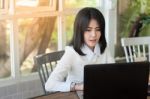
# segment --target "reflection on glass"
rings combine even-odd
[[[66,39],[67,45],[69,43],[72,38],[73,34],[73,27],[75,16],[66,16]]]
[[[65,8],[77,8],[84,7],[88,6],[95,7],[99,4],[98,3],[97,1],[99,0],[65,0]]]
[[[19,46],[20,54],[19,52],[20,58],[21,67],[20,70],[22,75],[28,75],[28,74],[36,71],[37,69],[38,68],[34,66],[33,61],[33,57],[38,54],[43,54],[41,53],[56,51],[57,49],[57,42],[58,42],[57,38],[56,17],[42,17],[40,18],[34,18],[20,19],[18,20],[19,30]]]
[[[0,20],[0,78],[2,78],[9,77],[11,73],[10,64],[10,46],[9,48],[10,44],[9,42],[10,32],[10,27],[8,19],[7,21],[5,20]]]

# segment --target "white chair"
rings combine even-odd
[[[124,49],[126,60],[126,62],[130,62],[141,61],[149,61],[150,63],[150,37],[132,37],[130,38],[121,38],[121,44]]]

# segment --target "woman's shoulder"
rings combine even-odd
[[[74,50],[73,46],[66,46],[65,49],[65,53],[72,54],[76,54],[78,53]]]
[[[71,52],[69,51],[75,51],[73,47],[71,46],[66,46],[65,48],[65,52],[69,52],[67,51]]]
[[[66,45],[65,50],[74,50],[73,47],[74,46],[67,46]]]

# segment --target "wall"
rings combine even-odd
[[[32,80],[20,82],[19,83],[7,86],[0,87],[0,99],[25,99],[37,96],[44,94],[44,91],[43,91],[41,83],[39,79],[35,79],[37,80]]]

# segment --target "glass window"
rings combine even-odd
[[[73,34],[73,27],[75,16],[66,16],[66,23],[65,21],[66,25],[65,29],[66,31],[66,39],[67,45],[69,43],[72,38]]]
[[[97,2],[100,0],[65,0],[64,4],[65,2],[64,6],[65,4],[65,8],[78,8],[90,6],[93,7],[97,7],[99,3]]]
[[[0,9],[4,9],[4,0],[0,0]]]
[[[36,72],[37,68],[34,66],[33,57],[38,54],[52,52],[58,50],[58,45],[63,44],[63,41],[58,41],[58,30],[62,30],[60,29],[63,28],[65,30],[64,35],[66,36],[64,41],[68,44],[72,38],[73,32],[73,26],[75,15],[80,8],[88,6],[97,7],[99,3],[99,0],[91,0],[93,1],[87,0],[63,0],[64,5],[65,9],[74,8],[76,9],[71,10],[63,10],[64,13],[60,12],[56,12],[56,4],[57,4],[59,0],[11,0],[12,4],[6,0],[0,0],[0,12],[4,7],[5,11],[2,12],[7,12],[7,10],[11,10],[15,12],[10,15],[7,13],[4,15],[7,17],[0,15],[1,19],[3,17],[4,20],[0,19],[0,78],[10,77],[11,71],[11,64],[20,63],[20,68],[19,68],[21,75],[28,75],[32,73],[32,72]],[[11,50],[15,52],[15,49],[17,49],[16,53],[15,53],[11,55],[15,54],[15,58],[12,63],[10,60],[10,44],[14,45]],[[61,25],[64,26],[59,28],[58,29],[57,18],[58,16],[63,17],[65,17],[65,20],[60,20],[58,21],[64,22],[65,25]],[[15,33],[14,35],[16,38],[14,43],[18,43],[19,40],[19,45],[10,43],[10,33]],[[17,23],[13,24],[14,28],[14,31],[12,32],[12,22],[10,25],[11,20],[14,19]],[[16,76],[18,76],[18,69],[13,67],[17,67],[16,66],[12,66],[15,71],[17,71]],[[10,4],[9,6],[11,9],[8,8],[8,4]],[[51,14],[51,9],[53,10]],[[11,40],[14,40],[13,37]],[[13,7],[13,3],[14,1],[14,5]],[[9,21],[7,20],[10,19]]]
[[[10,22],[7,20],[0,20],[0,78],[2,78],[9,77],[11,73],[10,64],[10,39],[9,41],[10,35]]]
[[[19,37],[19,51],[21,67],[20,70],[22,75],[27,75],[32,72],[35,72],[37,68],[35,66],[34,68],[33,57],[38,54],[52,52],[57,50],[57,45],[58,41],[57,36],[57,24],[56,20],[57,20],[56,16],[54,17],[49,17],[31,18],[21,19],[21,17],[18,21]]]
[[[8,0],[0,0],[0,14],[4,14],[7,13],[8,9]]]
[[[56,6],[57,0],[16,0],[15,5],[16,14],[17,13],[22,13],[23,11],[27,13],[39,12],[46,11],[55,11],[56,10]]]
[[[48,5],[49,0],[16,0],[15,4],[16,2],[16,6],[29,7],[35,7],[39,5],[42,6],[43,5],[44,6]]]

